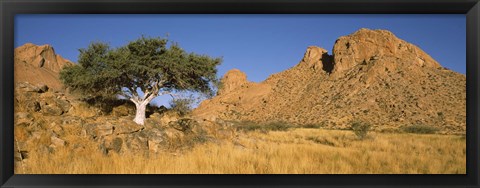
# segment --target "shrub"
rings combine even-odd
[[[198,122],[193,119],[187,118],[183,118],[176,121],[172,121],[168,123],[169,126],[177,130],[184,132],[191,132],[194,127],[197,126],[198,126]]]
[[[170,102],[171,109],[179,113],[180,116],[182,116],[186,115],[190,113],[192,109],[192,107],[191,107],[194,101],[194,99],[190,98],[175,98],[177,99],[172,99]]]
[[[237,130],[247,131],[251,131],[260,130],[261,128],[260,124],[250,121],[241,121],[239,122],[234,122],[234,126],[235,126]]]
[[[166,148],[167,149],[171,151],[186,150],[190,149],[198,145],[204,144],[208,142],[212,139],[204,129],[199,129],[198,132],[194,132],[190,131],[183,135],[185,136],[181,138],[178,137],[168,138]]]
[[[439,130],[440,129],[431,126],[420,124],[417,124],[408,126],[402,128],[403,131],[408,133],[423,134],[433,134]]]
[[[300,128],[319,128],[323,127],[319,124],[306,124],[298,126]]]
[[[200,129],[197,133],[192,136],[189,141],[191,141],[189,142],[193,144],[191,145],[197,144],[201,144],[206,143],[209,139],[208,133],[203,129]]]
[[[235,125],[237,129],[238,130],[247,131],[260,131],[265,133],[269,131],[286,131],[291,128],[294,127],[290,124],[285,122],[278,121],[266,123],[258,123],[250,121],[242,121],[240,122],[236,122]]]
[[[325,121],[318,123],[311,123],[297,126],[300,128],[319,128],[326,127],[324,126],[328,123]]]
[[[354,133],[357,137],[357,138],[362,140],[365,139],[371,127],[372,126],[368,123],[356,120],[352,122],[350,128]]]
[[[275,121],[277,122],[271,122],[264,125],[262,127],[268,131],[286,131],[291,128],[292,128],[292,125],[288,123],[280,121]]]

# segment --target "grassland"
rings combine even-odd
[[[163,152],[156,154],[118,154],[114,153],[107,155],[102,154],[93,147],[85,147],[85,150],[74,152],[66,149],[47,155],[42,155],[31,153],[30,159],[16,165],[16,173],[41,174],[206,174],[332,174],[466,174],[466,142],[464,137],[453,135],[426,135],[398,133],[394,134],[380,133],[370,133],[366,139],[360,141],[351,131],[327,130],[315,128],[298,128],[285,131],[271,131],[267,132],[253,131],[239,134],[229,140],[200,144],[188,150],[176,152]]]

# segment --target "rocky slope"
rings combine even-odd
[[[16,168],[22,167],[21,163],[32,159],[28,156],[33,152],[42,155],[60,151],[74,154],[98,151],[108,154],[113,152],[118,153],[153,154],[173,152],[178,152],[197,143],[233,137],[235,133],[233,129],[208,121],[198,122],[192,119],[180,117],[177,113],[161,108],[149,106],[147,110],[147,118],[145,127],[134,123],[135,106],[127,101],[118,100],[108,105],[111,110],[106,110],[103,106],[95,104],[95,102],[82,100],[78,97],[65,91],[61,82],[58,78],[61,67],[74,65],[55,54],[53,49],[50,45],[36,46],[30,43],[15,49],[15,96],[14,107],[15,111],[14,126]]]
[[[282,121],[298,124],[320,124],[326,127],[339,129],[346,128],[351,120],[357,119],[371,123],[376,130],[388,129],[417,124],[427,125],[440,128],[442,133],[465,133],[466,127],[466,76],[446,69],[418,47],[398,38],[391,32],[384,30],[361,29],[350,35],[340,37],[335,43],[333,50],[333,55],[328,55],[327,50],[314,46],[308,47],[303,59],[295,66],[282,72],[272,75],[264,81],[259,83],[249,82],[245,74],[238,70],[232,70],[226,73],[222,79],[222,86],[217,96],[212,99],[204,101],[193,111],[196,117],[212,120],[216,119],[242,121],[244,120],[260,122],[271,121]]]
[[[74,65],[72,62],[63,58],[59,55],[55,53],[54,48],[49,45],[45,45],[39,46],[29,43],[26,44],[15,49],[14,54],[14,70],[15,68],[14,76],[15,82],[28,82],[35,85],[47,85],[51,88],[57,90],[63,89],[60,81],[58,78],[58,74],[64,66],[69,66]]]
[[[135,113],[134,105],[126,103],[115,104],[111,113],[104,113],[101,109],[78,100],[67,93],[51,90],[46,85],[38,87],[25,82],[16,83],[14,131],[16,168],[26,167],[20,163],[30,160],[37,160],[29,157],[33,152],[38,156],[60,152],[62,156],[66,153],[76,154],[81,153],[88,155],[88,152],[102,152],[107,155],[113,152],[123,154],[141,154],[150,155],[181,152],[199,143],[224,139],[232,139],[237,135],[231,127],[225,127],[213,122],[206,121],[198,122],[192,119],[180,117],[177,113],[151,107],[147,111],[148,116],[145,126],[138,125],[132,121]]]

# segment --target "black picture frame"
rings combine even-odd
[[[75,0],[1,0],[0,6],[1,18],[1,46],[0,55],[1,59],[0,96],[0,187],[164,187],[299,187],[432,187],[479,187],[479,144],[480,130],[477,126],[479,113],[478,109],[479,81],[478,67],[479,59],[479,28],[480,9],[479,0],[438,0],[434,1],[420,0],[245,0],[136,0],[87,0],[83,1]],[[14,15],[19,14],[48,14],[56,14],[157,14],[185,13],[194,14],[336,14],[465,14],[467,25],[467,75],[467,175],[462,175],[13,175],[13,119],[14,115],[13,108],[13,87]]]

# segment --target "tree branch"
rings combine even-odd
[[[129,90],[132,96],[136,94],[136,90],[131,87],[126,88]]]
[[[150,97],[151,94],[153,94],[149,92],[151,91],[146,91],[143,96],[143,100],[148,99],[146,98]]]
[[[154,100],[152,99],[156,97],[156,95],[152,93],[147,99],[144,100],[148,102],[148,103],[152,100]]]
[[[152,89],[151,90],[147,90],[145,96],[144,94],[144,99],[150,101],[157,96],[159,96],[159,95],[158,91],[159,93],[161,86],[167,81],[163,80],[158,80],[160,81],[153,81],[152,85]]]
[[[130,102],[131,101],[136,105],[138,106],[139,104],[137,100],[138,99],[130,98]]]

